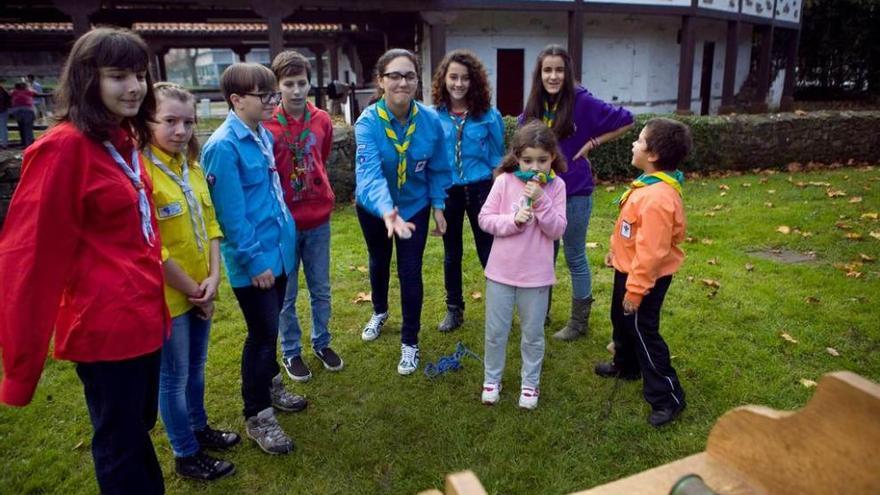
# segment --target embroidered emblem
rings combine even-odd
[[[212,174],[208,174],[206,177],[206,182],[207,182],[209,186],[213,187],[215,185],[216,181],[216,177]]]
[[[426,166],[427,162],[427,160],[420,160],[422,161],[418,161],[415,167],[414,171],[416,172],[420,172],[424,170]]]
[[[162,206],[158,206],[157,209],[158,218],[162,219],[174,217],[183,214],[183,205],[179,202],[174,202]]]
[[[625,221],[623,221],[622,220],[620,233],[622,237],[626,239],[630,239],[632,235],[632,228],[631,224]]]

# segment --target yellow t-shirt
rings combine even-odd
[[[203,169],[196,163],[189,164],[189,184],[196,196],[200,201],[208,239],[201,252],[198,247],[197,237],[190,218],[189,207],[182,189],[175,181],[153,163],[149,155],[145,153],[144,162],[153,183],[153,199],[162,241],[162,260],[172,259],[191,277],[200,284],[210,273],[210,240],[222,237],[206,182]],[[165,297],[171,316],[176,317],[190,310],[193,306],[188,300],[187,295],[165,284]],[[182,172],[183,154],[169,155],[154,145],[150,145],[148,150],[170,170],[179,176]]]

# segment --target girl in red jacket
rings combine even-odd
[[[25,151],[21,178],[0,237],[0,333],[3,367],[0,402],[22,407],[32,400],[54,330],[54,357],[74,361],[82,383],[93,428],[92,450],[99,490],[104,494],[164,492],[162,474],[148,433],[156,421],[160,347],[168,331],[170,319],[164,298],[159,235],[151,200],[151,186],[138,150],[150,140],[148,124],[155,107],[148,71],[149,50],[142,39],[128,30],[103,28],[90,31],[76,41],[65,64],[58,89],[58,124]]]

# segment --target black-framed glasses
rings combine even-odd
[[[381,75],[388,78],[394,82],[400,82],[403,78],[409,83],[414,83],[418,81],[418,75],[414,72],[401,73],[396,71],[394,72],[388,72]]]
[[[282,94],[279,92],[255,93],[247,92],[242,94],[257,97],[260,99],[261,103],[265,105],[272,104],[274,105],[280,103],[282,99]]]

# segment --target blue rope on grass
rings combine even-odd
[[[460,341],[456,345],[456,350],[453,354],[441,357],[436,364],[432,363],[428,363],[424,369],[424,373],[429,379],[434,378],[450,371],[457,371],[463,367],[461,361],[465,357],[471,357],[481,362],[483,361],[479,356],[469,349]]]

